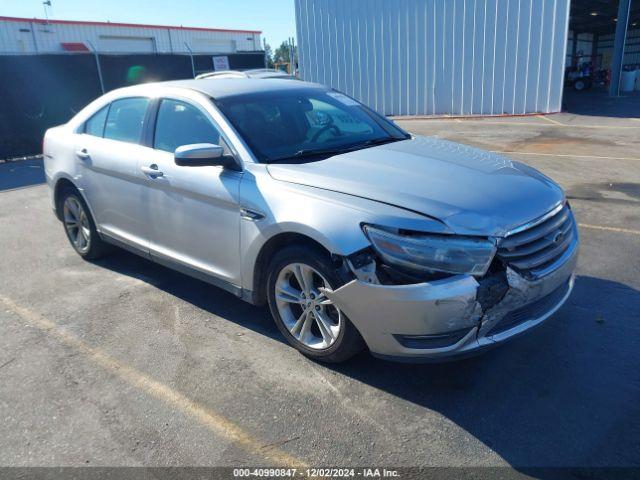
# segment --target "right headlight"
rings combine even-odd
[[[450,235],[418,233],[403,234],[365,224],[363,228],[374,249],[385,263],[402,267],[421,272],[443,272],[455,274],[467,274],[481,276],[486,273],[492,261],[496,251],[496,247],[494,243],[487,239]]]

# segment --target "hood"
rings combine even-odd
[[[269,173],[276,180],[300,184],[357,196],[393,205],[439,219],[458,234],[502,236],[508,231],[541,216],[564,199],[563,191],[556,183],[532,168],[499,155],[437,138],[417,136],[406,140],[338,155],[319,161],[300,164],[273,164],[268,166]]]

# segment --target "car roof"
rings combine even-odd
[[[267,92],[288,91],[315,89],[327,90],[325,86],[309,82],[299,81],[293,82],[289,79],[285,79],[271,78],[267,79],[253,78],[205,78],[203,79],[196,79],[162,82],[155,85],[176,88],[184,88],[198,91],[216,99],[220,99],[233,96],[247,94]]]

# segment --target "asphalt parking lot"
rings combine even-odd
[[[443,365],[403,365],[378,360],[365,353],[343,366],[326,366],[305,359],[284,343],[266,310],[248,305],[225,292],[121,251],[96,263],[83,262],[68,245],[62,227],[51,213],[39,161],[0,163],[0,464],[13,466],[173,466],[300,465],[325,466],[469,466],[556,467],[640,466],[640,119],[556,114],[547,117],[396,120],[411,132],[442,137],[499,152],[536,167],[565,187],[579,223],[582,245],[575,291],[565,306],[539,330],[482,356]]]

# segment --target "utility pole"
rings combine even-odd
[[[297,63],[296,58],[296,52],[295,37],[291,37],[292,54],[291,56],[292,70],[292,74],[294,74],[296,70]]]
[[[264,65],[265,69],[268,68],[268,61],[267,44],[266,39],[267,38],[263,37],[263,41],[264,57]]]
[[[104,95],[105,91],[104,82],[102,73],[100,61],[98,52],[95,47],[91,41],[87,39],[87,42],[90,47],[92,52],[94,56],[95,61],[98,75],[100,86],[102,92]]]
[[[289,73],[293,75],[295,67],[294,54],[294,46],[293,39],[294,38],[290,37],[287,40],[288,47],[289,53]]]
[[[186,48],[189,53],[191,64],[193,79],[196,76],[195,67],[193,55],[193,51],[192,50],[187,42],[184,42],[184,44]]]

